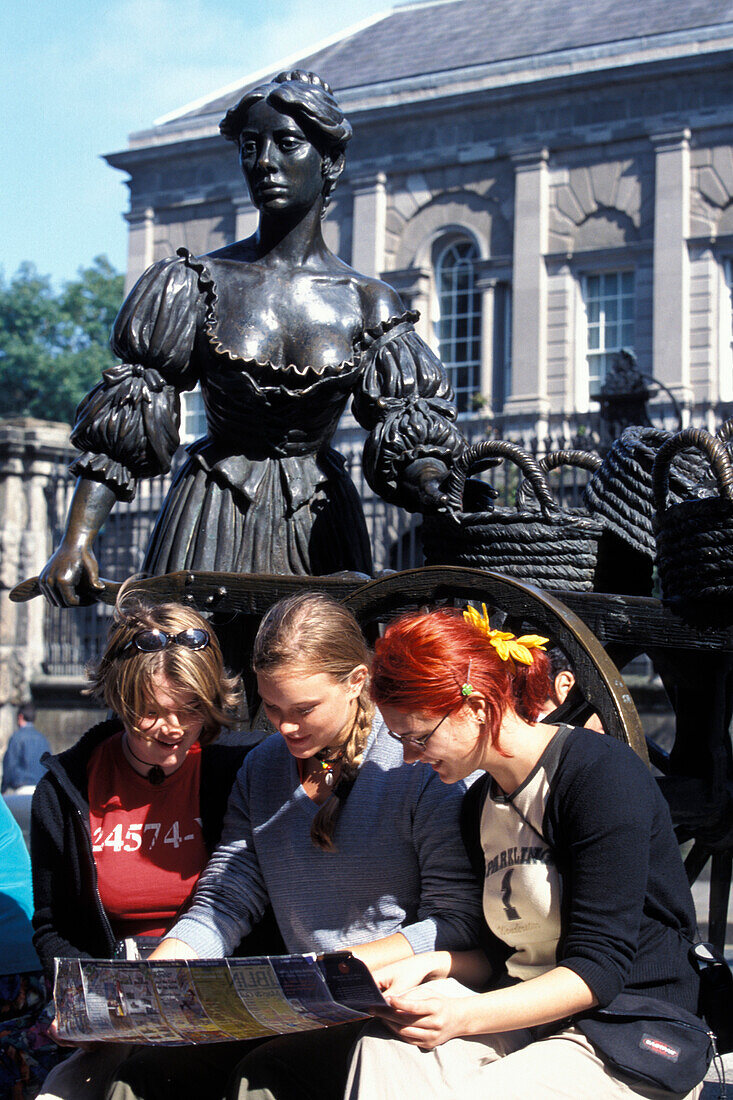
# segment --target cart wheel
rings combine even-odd
[[[648,764],[648,758],[644,735],[636,708],[621,675],[595,636],[578,617],[556,598],[527,583],[487,570],[440,566],[413,569],[380,577],[359,588],[343,600],[364,627],[389,620],[398,614],[427,605],[451,605],[457,602],[480,601],[486,603],[490,614],[526,624],[539,633],[547,635],[564,650],[574,667],[577,689],[547,721],[572,721],[584,711],[597,710],[607,733],[628,744]]]

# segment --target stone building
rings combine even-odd
[[[480,408],[483,421],[505,433],[560,434],[587,412],[614,351],[633,348],[641,368],[667,387],[688,419],[711,425],[729,412],[733,398],[731,295],[733,277],[733,9],[727,0],[440,0],[402,5],[286,65],[315,70],[332,84],[356,131],[327,220],[327,242],[358,270],[385,278],[421,316],[421,332],[438,350],[453,376],[459,408],[468,419]],[[230,145],[218,136],[218,120],[246,89],[272,74],[268,69],[182,109],[130,137],[129,148],[106,159],[129,176],[129,285],[148,264],[184,245],[199,254],[251,233],[257,221]],[[196,435],[196,401],[188,403],[189,430]]]

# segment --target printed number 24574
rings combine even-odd
[[[123,836],[123,825],[119,823],[104,837],[104,827],[97,827],[93,834],[93,851],[101,851],[106,847],[112,848],[116,852],[134,852],[142,848],[144,843],[146,849],[154,848],[161,832],[161,823],[136,823],[128,825],[127,830]],[[194,839],[194,833],[182,836],[179,821],[174,821],[162,839],[162,844],[169,844],[177,848],[183,843]]]

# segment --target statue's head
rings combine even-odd
[[[302,70],[293,70],[280,73],[271,81],[247,92],[236,105],[229,109],[219,125],[220,132],[227,139],[241,147],[241,136],[254,106],[263,102],[294,120],[322,158],[323,192],[323,207],[327,205],[332,191],[343,169],[346,146],[352,135],[352,127],[341,110],[329,85],[316,74]]]

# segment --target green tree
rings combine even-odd
[[[108,348],[109,332],[123,298],[124,279],[103,256],[98,256],[90,267],[81,269],[77,279],[66,283],[58,293],[53,292],[50,277],[39,274],[32,263],[23,263],[9,282],[0,277],[0,416],[29,416],[72,423],[77,403],[99,379],[102,371],[116,362]]]

